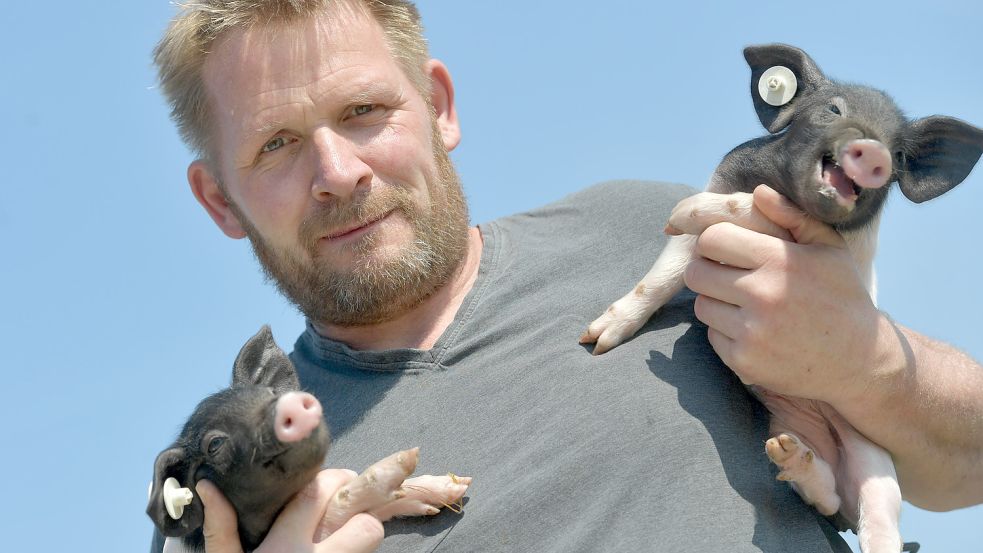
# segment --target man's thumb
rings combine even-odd
[[[237,527],[237,519],[235,510],[214,484],[206,480],[200,480],[196,486],[196,490],[204,506],[204,517],[203,532],[205,543],[205,552],[210,553],[243,553],[239,539]]]
[[[788,230],[796,242],[802,244],[819,244],[843,247],[844,243],[841,235],[831,227],[815,219],[801,210],[785,197],[766,185],[760,185],[755,188],[753,195],[754,206],[766,217],[778,225]]]

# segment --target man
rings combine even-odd
[[[464,513],[389,523],[385,551],[710,551],[848,551],[831,526],[775,479],[761,450],[767,424],[765,415],[707,344],[747,381],[832,403],[857,427],[894,454],[905,495],[916,504],[942,510],[983,501],[983,421],[983,369],[958,353],[891,324],[867,300],[847,252],[832,233],[763,190],[757,207],[796,238],[799,244],[718,224],[700,238],[701,261],[687,275],[706,329],[692,320],[693,295],[676,297],[635,339],[598,358],[576,342],[584,326],[620,290],[634,283],[665,242],[658,236],[669,210],[689,189],[651,184],[609,182],[535,211],[470,228],[461,188],[446,154],[461,140],[448,69],[428,57],[415,8],[401,0],[239,2],[213,0],[189,9],[172,25],[156,53],[162,83],[183,136],[201,157],[187,171],[193,194],[223,231],[232,238],[248,237],[265,271],[310,320],[292,355],[304,387],[320,397],[334,437],[329,464],[358,468],[404,446],[422,445],[422,472],[453,469],[475,477]],[[378,543],[377,525],[312,546],[319,507],[344,473],[329,471],[279,519],[263,548],[368,552]],[[236,551],[234,518],[212,486],[202,484],[209,552]],[[720,277],[716,263],[744,251],[754,254],[740,285]],[[802,290],[780,285],[786,281],[809,283]]]

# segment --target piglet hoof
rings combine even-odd
[[[623,297],[610,306],[602,315],[593,321],[583,335],[579,338],[579,343],[586,344],[594,343],[593,355],[600,355],[618,346],[636,333],[645,323],[651,315],[651,311],[649,303],[643,300],[642,292],[636,290]]]
[[[369,512],[381,521],[389,520],[396,517],[417,516],[428,516],[438,514],[442,508],[446,508],[456,513],[461,513],[463,509],[463,498],[472,481],[471,477],[462,477],[451,474],[443,476],[424,475],[405,480],[401,488],[405,496]]]
[[[766,452],[771,460],[780,467],[784,469],[786,464],[795,465],[807,465],[812,462],[814,454],[810,449],[802,445],[795,436],[783,433],[766,441]],[[790,480],[781,474],[779,474],[779,480]]]
[[[839,509],[841,501],[835,490],[835,478],[829,465],[794,435],[782,433],[768,440],[765,445],[767,456],[781,469],[776,479],[792,483],[793,487],[806,503],[812,505],[822,514],[828,516],[835,514]]]

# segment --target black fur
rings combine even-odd
[[[805,52],[786,44],[747,47],[743,53],[751,69],[751,93],[759,119],[770,134],[741,144],[725,156],[711,179],[710,189],[716,192],[751,192],[758,184],[766,184],[782,193],[809,214],[844,231],[856,230],[869,222],[882,210],[890,185],[874,189],[862,188],[853,210],[842,207],[832,198],[819,193],[821,186],[816,177],[817,169],[824,156],[835,155],[841,145],[852,139],[863,138],[878,140],[893,154],[893,170],[888,183],[899,182],[903,195],[918,203],[938,196],[965,180],[983,153],[983,130],[953,118],[936,116],[909,121],[888,94],[866,86],[841,83],[828,79]],[[788,104],[776,107],[767,104],[758,96],[758,79],[772,66],[784,66],[792,70],[798,80],[798,91]]]

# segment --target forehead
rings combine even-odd
[[[828,96],[842,98],[850,107],[852,111],[872,117],[890,120],[901,116],[901,112],[897,105],[889,95],[882,91],[865,85],[845,83],[846,84],[836,83],[830,89]]]
[[[344,2],[339,2],[315,16],[286,23],[235,30],[220,38],[207,58],[203,70],[205,85],[219,125],[226,126],[230,120],[249,127],[251,119],[263,111],[275,106],[302,103],[315,103],[326,98],[355,94],[363,87],[401,77],[401,72],[389,50],[382,29],[374,19],[359,8]]]
[[[258,415],[262,415],[266,409],[270,409],[276,398],[267,388],[256,386],[239,386],[222,390],[202,400],[186,423],[182,431],[182,436],[195,443],[205,434],[213,430],[231,431],[237,428],[254,424]]]

